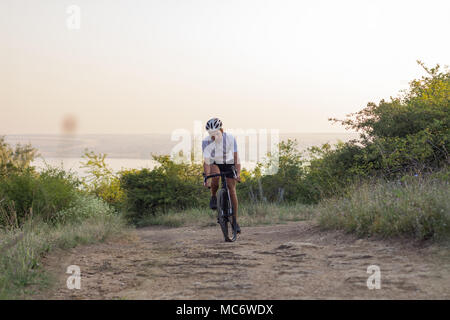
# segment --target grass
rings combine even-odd
[[[347,197],[324,200],[316,207],[319,224],[326,229],[341,229],[358,234],[360,236],[368,236],[375,235],[386,237],[404,236],[421,240],[432,239],[438,240],[450,237],[450,185],[448,179],[436,179],[432,177],[409,177],[403,181],[391,182],[378,181],[355,186]]]
[[[313,207],[297,203],[290,204],[255,203],[257,204],[245,204],[240,206],[238,213],[238,221],[241,226],[248,226],[263,225],[285,223],[289,221],[294,221],[307,220],[311,218],[313,214]],[[172,210],[165,214],[147,215],[136,224],[140,227],[151,225],[160,225],[172,227],[191,226],[215,226],[217,221],[217,211],[206,208],[195,208],[184,210]]]
[[[39,221],[28,220],[21,228],[0,229],[0,299],[8,299],[23,298],[32,293],[33,288],[42,289],[52,283],[41,264],[41,258],[55,248],[71,248],[79,245],[100,242],[113,235],[119,234],[125,230],[125,223],[121,216],[112,212],[108,207],[103,207],[104,210],[81,220],[75,219],[62,223],[46,223]],[[95,205],[96,199],[88,198],[84,206],[80,206],[79,210],[85,214],[88,207],[97,209],[102,206]],[[77,209],[73,207],[72,214]]]
[[[263,203],[241,204],[239,208],[239,222],[241,226],[250,226],[286,223],[290,221],[295,221],[316,219],[320,226],[326,229],[340,229],[363,236],[379,235],[386,237],[404,236],[419,239],[450,239],[450,187],[448,171],[443,171],[435,176],[423,177],[406,177],[400,181],[393,182],[377,181],[356,185],[343,197],[323,200],[317,205]],[[1,213],[4,221],[12,221],[9,228],[0,229],[0,299],[10,299],[27,297],[34,290],[39,290],[52,283],[41,264],[42,257],[55,248],[71,248],[78,245],[100,242],[113,235],[121,234],[126,228],[124,219],[103,201],[93,196],[77,195],[72,207],[62,210],[54,215],[56,221],[46,223],[30,218],[19,229],[15,213],[8,214],[4,209]],[[216,226],[216,212],[207,208],[194,208],[187,210],[173,210],[165,214],[149,215],[139,221],[138,226],[159,225],[174,227],[189,226]]]
[[[290,221],[294,221],[315,219],[323,229],[339,229],[354,233],[360,236],[405,237],[422,240],[431,239],[435,240],[450,239],[450,187],[448,169],[429,176],[405,176],[400,181],[388,182],[379,180],[355,185],[348,191],[344,197],[337,197],[323,200],[317,205],[262,203],[240,205],[238,219],[240,226],[249,226],[284,223]],[[216,212],[206,208],[197,208],[186,210],[173,210],[166,214],[149,215],[139,222],[137,226],[156,225],[161,225],[173,227],[190,226],[216,226]]]

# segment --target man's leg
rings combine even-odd
[[[216,196],[217,190],[218,190],[220,177],[215,177],[210,179],[211,181],[211,194],[212,196]],[[217,165],[211,165],[210,168],[210,175],[215,174],[219,174],[220,172],[220,171]]]
[[[210,205],[211,209],[216,209],[217,207],[217,201],[216,194],[219,187],[219,181],[220,177],[213,177],[215,178],[211,178],[211,185],[210,183],[211,189],[211,198]],[[220,173],[220,171],[217,165],[211,165],[210,168],[210,174],[216,174]]]

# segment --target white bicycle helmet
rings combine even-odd
[[[220,119],[216,118],[213,118],[209,120],[208,121],[206,124],[206,129],[207,131],[211,131],[218,130],[222,128],[222,123]]]

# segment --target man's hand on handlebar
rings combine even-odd
[[[234,175],[234,179],[238,182],[240,183],[241,181],[240,172],[235,169],[237,168],[233,168]]]
[[[210,187],[208,183],[209,178],[211,178],[210,173],[203,173],[203,186],[207,187],[208,188]],[[240,173],[237,173],[235,170],[234,173],[234,177],[233,179],[237,180],[240,184],[241,180]],[[212,176],[220,176],[224,174],[225,173],[222,173],[218,174],[212,174]],[[232,173],[232,171],[231,171],[227,173]]]

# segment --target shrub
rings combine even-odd
[[[117,212],[103,200],[99,198],[94,195],[89,194],[77,193],[71,206],[56,213],[55,217],[55,221],[60,223],[75,222],[81,222],[84,220],[101,216],[107,216],[117,214]]]
[[[30,215],[41,218],[45,221],[49,221],[53,219],[54,215],[59,211],[70,206],[78,190],[79,181],[70,173],[58,168],[48,168],[41,173],[37,173],[31,168],[20,171],[14,171],[3,177],[0,181],[0,200],[3,200],[0,204],[3,210],[9,210],[13,208],[17,216],[17,221],[19,225],[23,223],[26,217]],[[6,222],[0,220],[0,224]]]
[[[388,237],[404,235],[421,239],[442,239],[450,236],[450,186],[448,179],[444,180],[437,178],[441,175],[422,176],[406,176],[396,181],[386,181],[366,182],[361,185],[355,185],[348,196],[323,200],[318,207],[320,225],[326,228],[337,228],[356,233],[362,236],[379,235]]]
[[[278,144],[278,153],[268,154],[268,160],[264,163],[259,164],[255,170],[250,174],[244,171],[243,174],[244,178],[242,183],[237,185],[237,190],[239,197],[245,200],[253,202],[293,202],[303,200],[303,187],[301,181],[305,173],[303,165],[302,155],[298,150],[296,140],[289,139]],[[277,168],[277,172],[271,172],[274,174],[263,175],[262,172],[270,171],[272,168]]]
[[[29,168],[32,161],[37,155],[37,150],[33,148],[28,144],[23,146],[19,144],[14,149],[8,144],[4,141],[3,135],[0,139],[0,177],[14,171],[20,171]]]
[[[311,159],[309,164],[305,169],[307,172],[302,182],[304,187],[307,203],[316,203],[320,200],[332,196],[342,195],[348,186],[352,184],[356,179],[369,176],[362,167],[363,163],[361,159],[363,152],[362,148],[352,143],[344,143],[340,142],[333,149],[329,144],[325,144],[320,147],[313,147],[309,149]]]
[[[363,147],[366,173],[372,170],[380,171],[384,176],[395,177],[410,171],[421,172],[430,171],[448,164],[449,160],[450,140],[450,71],[442,72],[439,65],[430,69],[426,67],[419,61],[427,75],[419,79],[411,81],[409,90],[405,91],[402,97],[393,98],[389,101],[382,100],[377,104],[370,102],[363,110],[349,115],[346,120],[329,119],[339,122],[349,128],[359,131],[361,135],[360,143]]]
[[[83,158],[86,158],[85,162],[82,162],[82,167],[88,169],[88,175],[82,179],[82,183],[85,190],[96,195],[108,203],[118,208],[122,206],[124,199],[124,190],[121,188],[119,174],[113,172],[107,165],[105,161],[107,154],[96,154],[92,151],[86,150]]]
[[[160,165],[151,170],[146,169],[123,172],[120,181],[121,187],[125,190],[127,207],[128,218],[135,222],[148,214],[155,214],[158,212],[166,212],[170,209],[184,209],[193,207],[206,206],[208,198],[208,192],[202,185],[202,169],[201,165],[191,164],[178,164],[171,160],[169,156],[153,156]]]

